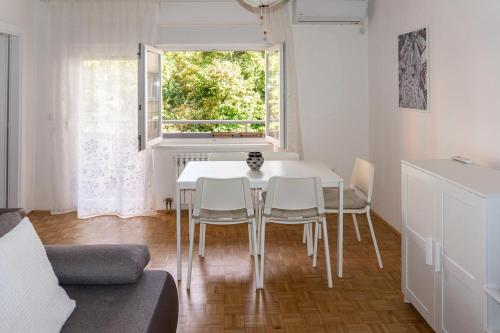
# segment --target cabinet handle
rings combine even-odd
[[[436,242],[435,247],[435,266],[434,268],[435,272],[439,272],[441,271],[442,261],[442,245],[440,242]]]
[[[426,241],[426,265],[432,266],[433,264],[433,239],[431,238],[427,238]]]

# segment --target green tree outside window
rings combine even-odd
[[[163,56],[163,118],[169,120],[265,120],[265,62],[264,51],[204,51],[202,52],[165,52]],[[236,124],[206,124],[172,125],[165,124],[164,131],[175,132],[237,132],[243,131],[244,125]],[[256,124],[248,126],[248,131],[263,133],[265,125]]]

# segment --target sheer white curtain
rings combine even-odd
[[[138,64],[137,55],[139,42],[153,43],[160,2],[156,0],[53,0],[48,3],[50,13],[49,52],[51,75],[47,89],[52,92],[51,105],[51,121],[52,139],[51,154],[52,212],[57,213],[76,210],[81,218],[99,215],[116,215],[125,217],[154,214],[154,193],[152,183],[152,160],[150,148],[142,152],[137,151]]]
[[[287,94],[286,107],[287,143],[287,149],[293,151],[297,152],[302,156],[303,152],[299,112],[298,101],[298,94],[297,77],[291,15],[290,16],[291,6],[291,0],[287,4],[272,7],[268,10],[265,22],[266,29],[268,32],[269,40],[272,44],[281,43],[285,43],[286,83],[286,90]]]

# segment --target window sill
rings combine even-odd
[[[164,139],[160,142],[152,146],[153,149],[163,149],[170,150],[189,151],[207,152],[220,151],[268,151],[273,150],[273,144],[269,142],[264,138],[174,138],[167,139]]]

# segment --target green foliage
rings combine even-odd
[[[178,120],[208,120],[212,119],[235,120],[264,120],[265,84],[265,66],[264,53],[257,51],[231,51],[227,52],[211,51],[204,52],[165,52],[163,56],[164,65],[163,70],[163,119]],[[241,125],[218,125],[183,125],[183,131],[197,132],[226,131],[237,131],[241,129]],[[251,125],[252,130],[262,132],[264,128],[263,125]],[[167,131],[180,131],[179,126],[168,126]]]

